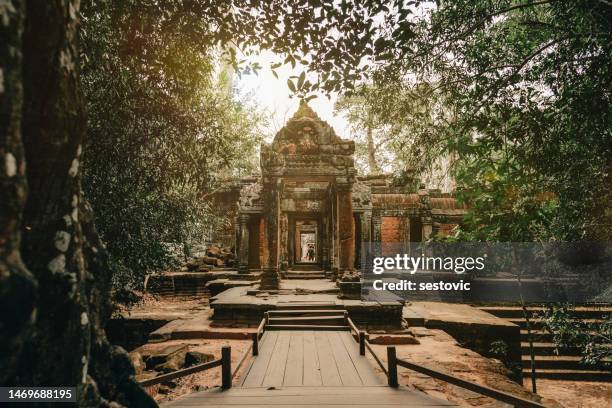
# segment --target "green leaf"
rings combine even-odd
[[[294,83],[289,79],[287,80],[287,84],[290,90],[294,93],[296,92],[296,88]]]

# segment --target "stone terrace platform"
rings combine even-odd
[[[266,311],[295,306],[334,308],[347,310],[352,320],[364,328],[372,327],[401,328],[403,319],[402,312],[404,304],[398,301],[380,302],[367,302],[359,300],[338,299],[338,290],[333,282],[322,280],[293,280],[281,282],[281,289],[265,291],[244,287],[237,287],[226,290],[211,299],[210,306],[214,310],[213,319],[218,325],[224,322],[229,324],[238,323],[252,324],[258,322],[263,318]]]

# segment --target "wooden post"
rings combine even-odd
[[[345,326],[348,325],[348,311],[345,310],[343,314],[344,316],[344,324]]]
[[[221,358],[222,362],[221,366],[222,372],[221,379],[222,377],[222,388],[227,389],[231,388],[232,384],[231,363],[231,346],[223,346],[221,350]]]
[[[265,313],[264,311],[265,317],[265,324],[266,326],[269,325],[269,313],[267,310]]]
[[[387,349],[388,376],[388,385],[391,387],[398,387],[397,366],[396,348],[393,346],[389,346]]]
[[[365,354],[365,333],[364,331],[360,331],[359,334],[359,349],[360,355],[364,356]]]
[[[252,350],[252,354],[253,356],[257,356],[258,354],[258,342],[259,332],[256,332],[252,334],[252,339],[253,343]]]

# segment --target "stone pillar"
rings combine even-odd
[[[432,227],[431,206],[429,194],[428,190],[424,188],[419,188],[418,192],[420,204],[420,208],[422,216],[422,240],[425,241],[431,236],[432,232]]]
[[[321,257],[321,265],[323,270],[326,271],[330,269],[329,254],[329,239],[328,235],[329,221],[329,215],[323,215],[320,225],[320,239],[319,239],[321,247],[320,249]],[[321,214],[329,214],[325,210]]]
[[[423,241],[426,241],[431,236],[433,229],[432,221],[431,217],[422,217],[422,237]]]
[[[354,217],[352,207],[352,199],[351,184],[340,184],[337,186],[338,220],[339,251],[339,269],[341,273],[354,269],[355,251]]]
[[[337,192],[335,186],[330,192],[330,213],[328,233],[329,251],[329,261],[332,281],[336,279],[338,275],[338,231],[337,200]]]
[[[281,182],[279,179],[273,179],[273,181],[268,183],[264,183],[263,189],[264,191],[264,198],[266,205],[266,209],[264,214],[266,239],[266,248],[264,252],[264,260],[263,271],[260,284],[260,289],[265,290],[277,290],[279,287],[279,227],[280,194]]]
[[[249,266],[248,268],[249,260],[249,222],[250,218],[249,214],[240,213],[239,218],[239,259],[238,272],[243,274],[249,272]]]
[[[286,213],[280,213],[279,220],[279,265],[281,271],[287,271],[289,266],[288,241],[288,223],[289,225],[288,217]]]
[[[361,216],[361,245],[362,259],[364,258],[363,254],[364,255],[371,252],[372,234],[371,226],[372,220],[372,211],[369,209],[365,209]],[[362,269],[364,266],[362,264]],[[365,253],[362,252],[365,251]]]
[[[373,256],[382,256],[382,250],[381,233],[382,217],[380,212],[375,212],[372,216],[372,232],[371,232],[373,244],[371,248]]]

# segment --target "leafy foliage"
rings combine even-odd
[[[612,363],[610,359],[612,356],[612,349],[610,345],[612,342],[612,317],[608,313],[603,322],[592,323],[573,317],[574,307],[570,305],[556,305],[544,310],[541,316],[544,320],[546,328],[553,336],[553,340],[558,349],[579,349],[584,363],[591,365],[598,365],[600,364],[612,369]]]
[[[88,105],[88,135],[85,160],[84,188],[97,214],[97,223],[115,264],[115,284],[120,287],[141,282],[144,273],[165,268],[172,259],[171,243],[179,246],[203,237],[215,221],[210,215],[206,194],[216,186],[219,178],[251,171],[255,166],[255,149],[260,140],[257,130],[264,118],[254,109],[236,100],[226,77],[217,78],[214,62],[220,59],[213,48],[203,47],[196,35],[205,23],[195,18],[188,24],[169,24],[168,20],[128,2],[107,2],[87,6],[84,11],[82,39],[84,64],[82,78]]]
[[[417,123],[409,140],[404,134],[398,140],[406,140],[410,151],[427,152],[424,158],[447,150],[455,158],[457,183],[463,200],[470,204],[471,210],[463,238],[484,240],[559,240],[610,239],[611,136],[612,42],[611,24],[612,8],[608,3],[593,0],[573,2],[544,0],[531,2],[456,1],[412,6],[402,12],[399,7],[385,19],[376,44],[385,57],[382,63],[372,66],[370,76],[379,92],[375,104],[391,124],[399,118]],[[428,107],[423,115],[416,114],[414,108],[421,103]]]

